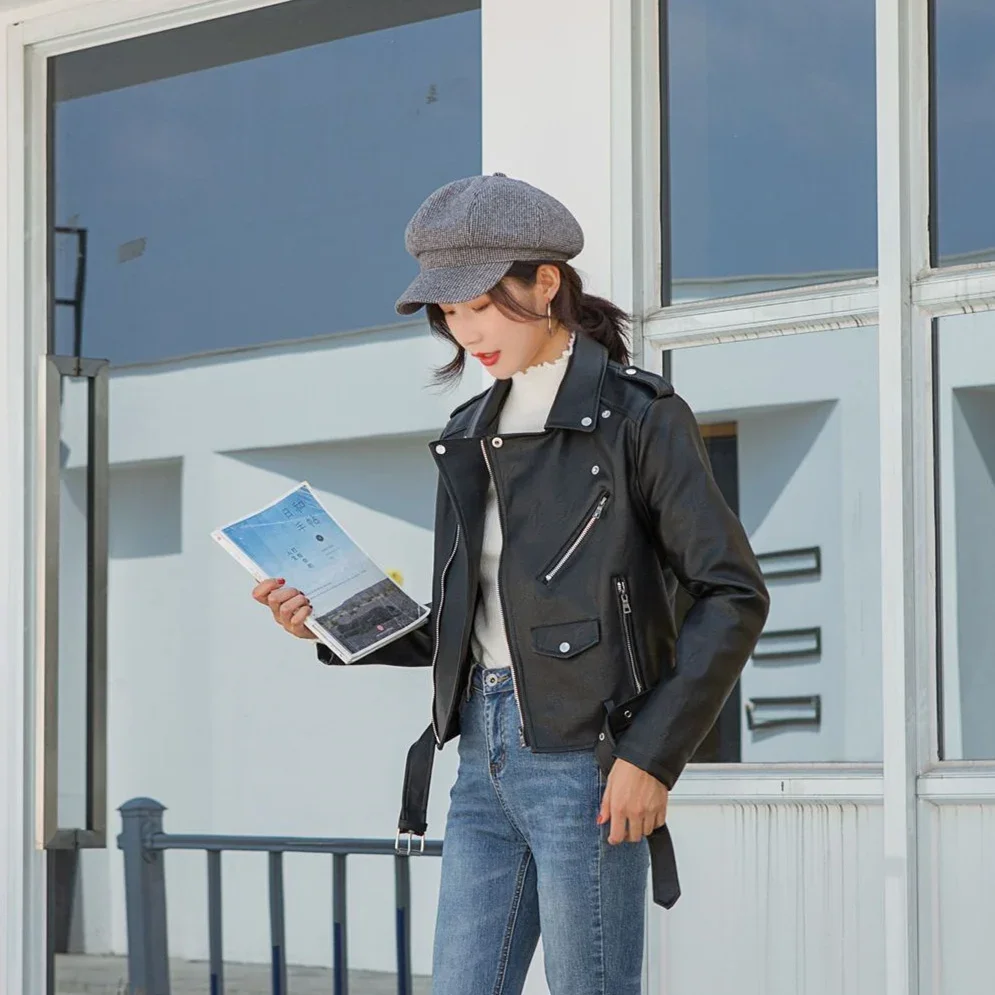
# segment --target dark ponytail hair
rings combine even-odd
[[[547,264],[558,268],[561,279],[560,289],[552,302],[552,316],[573,332],[586,335],[605,346],[611,360],[627,366],[630,357],[628,339],[629,316],[610,301],[584,292],[581,277],[568,262],[556,261]],[[529,287],[534,286],[541,262],[515,262],[501,281],[488,292],[493,303],[506,315],[528,321],[545,319],[545,314],[534,313],[513,296],[503,281],[512,278]],[[435,333],[456,347],[457,353],[451,361],[434,371],[432,381],[434,385],[448,386],[459,380],[465,368],[466,354],[450,333],[441,306],[429,303],[426,307],[430,326]]]

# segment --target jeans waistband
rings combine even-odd
[[[512,676],[510,667],[492,668],[487,668],[475,661],[471,667],[468,683],[468,690],[477,691],[486,695],[500,693],[511,692],[513,688]]]

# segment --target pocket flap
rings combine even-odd
[[[535,627],[531,630],[533,646],[536,652],[543,655],[561,658],[571,658],[597,644],[600,639],[600,624],[596,618]]]

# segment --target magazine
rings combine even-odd
[[[310,601],[313,611],[304,624],[347,664],[357,660],[426,623],[430,610],[412,599],[366,555],[323,506],[307,482],[302,482],[262,509],[212,532],[212,537],[259,581],[269,578],[284,578],[288,586],[299,589]]]

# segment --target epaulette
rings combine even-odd
[[[488,391],[487,388],[476,395],[463,402],[450,412],[449,418],[451,419],[455,417],[455,416],[480,400]]]
[[[615,363],[610,363],[609,367],[616,376],[625,381],[634,381],[651,390],[657,398],[673,396],[674,392],[672,384],[662,376],[631,365],[625,366]]]

